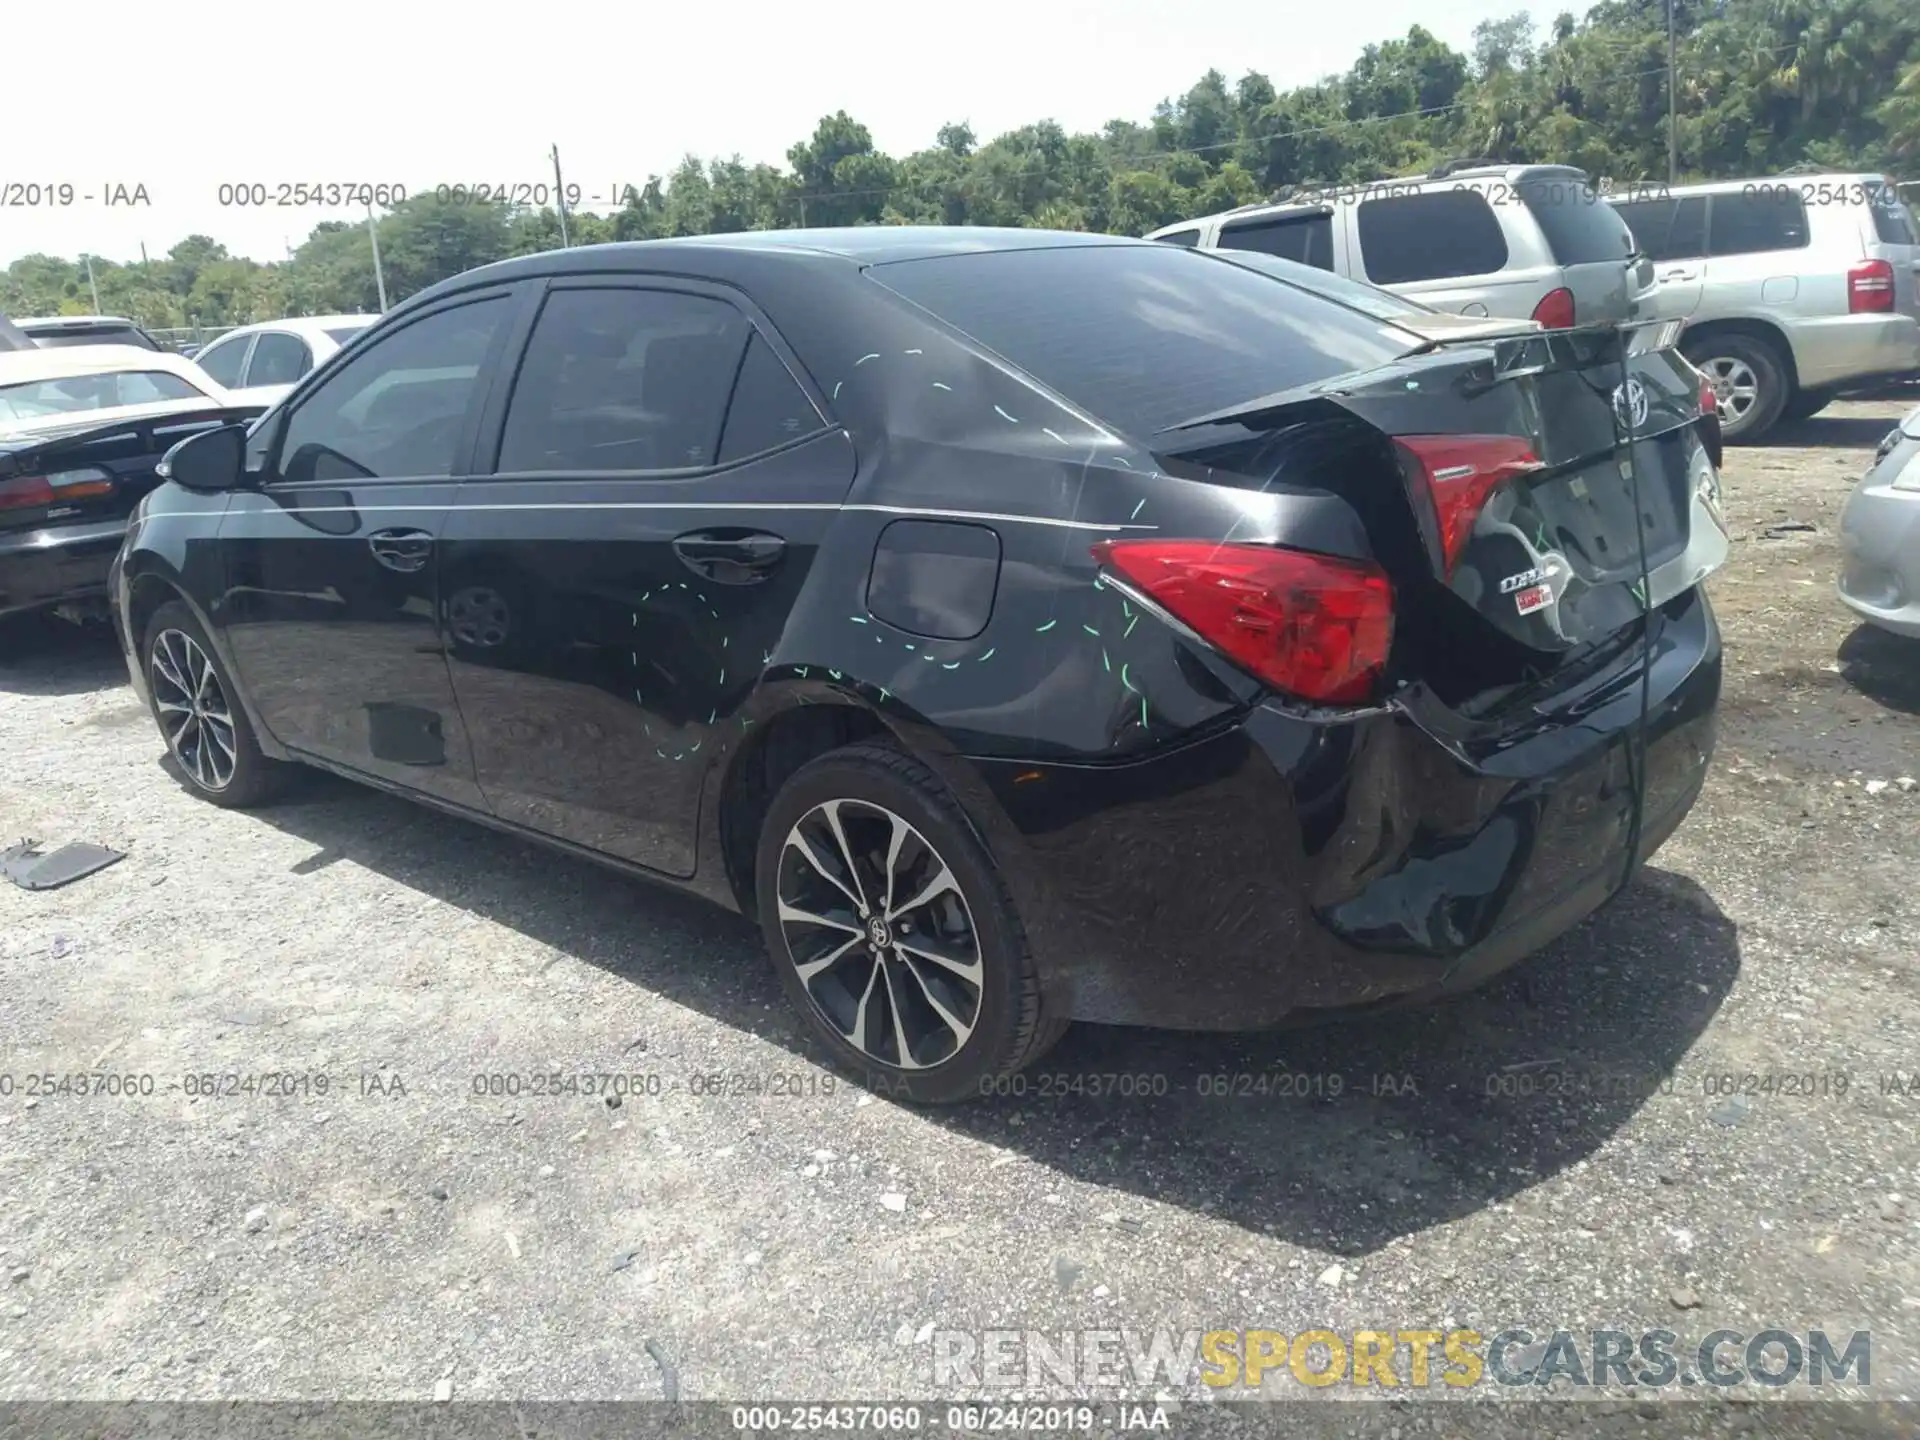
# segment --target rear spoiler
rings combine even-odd
[[[48,454],[122,442],[127,453],[161,453],[196,433],[256,419],[268,408],[265,404],[242,405],[206,405],[147,416],[125,417],[89,426],[83,424],[51,434],[6,436],[0,433],[0,479],[37,467]]]
[[[1423,357],[1461,350],[1490,351],[1490,363],[1474,387],[1477,391],[1516,377],[1587,370],[1608,358],[1609,348],[1619,343],[1624,359],[1676,349],[1685,321],[1671,319],[1622,324],[1601,324],[1549,331],[1533,326],[1504,334],[1498,332],[1424,341],[1383,366],[1268,394],[1170,425],[1154,432],[1161,435],[1233,422],[1309,400],[1341,393],[1356,379]]]

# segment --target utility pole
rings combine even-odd
[[[1668,133],[1669,185],[1677,184],[1677,78],[1675,16],[1675,0],[1667,0],[1668,76],[1669,120]]]
[[[89,284],[92,296],[93,312],[97,317],[101,312],[100,302],[90,253],[84,257]]]
[[[367,223],[371,244],[381,314],[389,307],[378,245],[377,230],[373,208],[369,203]]]
[[[570,247],[565,196],[562,183],[560,162],[556,143],[551,150],[555,179],[556,202],[563,247]]]

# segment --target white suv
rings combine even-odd
[[[1868,174],[1824,173],[1677,187],[1656,199],[1629,199],[1616,206],[1655,265],[1657,314],[1688,321],[1680,348],[1715,383],[1725,440],[1751,443],[1781,420],[1806,419],[1828,403],[1842,386],[1920,370],[1920,251],[1914,218],[1886,177]]]
[[[1436,308],[1468,315],[1533,320],[1550,328],[1634,318],[1651,286],[1651,269],[1635,252],[1634,237],[1581,170],[1563,166],[1455,163],[1423,176],[1317,191],[1162,228],[1147,238],[1181,245],[1261,251],[1390,289]]]

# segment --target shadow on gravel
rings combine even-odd
[[[74,625],[54,617],[32,615],[0,621],[0,694],[56,696],[96,692],[127,684],[126,665],[111,629],[103,624]]]
[[[1781,423],[1754,446],[1760,450],[1788,447],[1859,448],[1871,451],[1898,422],[1897,418],[1826,415],[1821,414],[1802,421]]]
[[[1135,1197],[1207,1213],[1301,1244],[1352,1256],[1498,1203],[1591,1155],[1644,1104],[1709,1104],[1662,1088],[1731,988],[1740,964],[1735,927],[1691,880],[1651,867],[1618,900],[1538,956],[1479,991],[1443,1006],[1282,1032],[1222,1036],[1080,1025],[1005,1094],[924,1115],[935,1122],[1111,1191],[1124,1223],[1139,1223]],[[302,872],[344,855],[400,883],[496,922],[817,1063],[818,1056],[788,1006],[748,921],[688,897],[625,880],[589,863],[319,775],[302,798],[258,813],[262,819],[318,847]]]
[[[1858,692],[1886,707],[1909,714],[1920,714],[1920,642],[1862,623],[1842,642],[1837,653],[1843,679]]]

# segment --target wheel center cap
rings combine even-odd
[[[868,918],[866,925],[869,942],[874,948],[885,949],[892,945],[892,934],[889,926],[884,918],[875,915]]]

